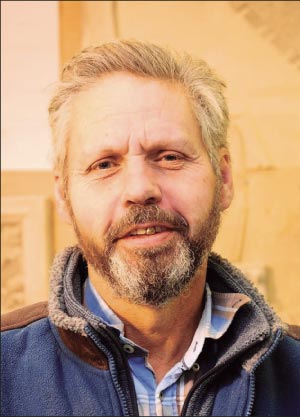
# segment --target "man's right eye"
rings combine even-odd
[[[89,173],[95,177],[96,178],[107,178],[113,175],[119,171],[120,166],[121,162],[118,157],[112,157],[114,156],[110,157],[106,157],[96,161],[91,165],[89,167],[86,171],[87,175]]]

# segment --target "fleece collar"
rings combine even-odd
[[[243,306],[237,315],[230,328],[229,334],[224,336],[222,345],[220,346],[219,357],[217,364],[221,365],[234,357],[243,354],[243,366],[249,373],[258,360],[269,348],[273,343],[279,329],[283,334],[285,330],[282,322],[270,306],[266,302],[264,298],[245,276],[235,267],[226,260],[213,252],[209,258],[207,275],[207,279],[211,287],[212,291],[226,292],[229,290],[233,292],[243,293],[251,299],[251,302]]]
[[[281,321],[254,286],[247,280],[239,270],[214,252],[209,257],[207,273],[207,280],[212,291],[219,292],[236,292],[244,294],[252,300],[241,308],[230,327],[230,332],[225,334],[220,345],[217,364],[221,365],[236,356],[243,354],[244,361],[243,365],[249,372],[257,361],[266,351],[272,343],[277,330],[283,327]],[[96,331],[107,326],[84,306],[82,302],[82,292],[83,284],[87,276],[87,267],[81,251],[77,245],[66,249],[55,257],[51,274],[51,285],[49,301],[49,318],[59,328],[77,333],[86,336],[85,328],[89,323]],[[255,356],[253,352],[253,346],[260,347],[255,349]]]

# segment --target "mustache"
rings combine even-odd
[[[170,228],[175,229],[184,235],[188,235],[189,227],[187,222],[181,215],[164,210],[158,206],[153,204],[148,206],[139,205],[131,206],[123,217],[118,222],[111,226],[108,232],[106,239],[107,243],[112,243],[116,240],[121,237],[126,233],[129,228],[136,226],[140,224],[152,222],[163,223],[170,226]]]

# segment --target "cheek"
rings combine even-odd
[[[69,197],[74,217],[77,224],[80,229],[90,234],[97,234],[100,238],[102,234],[104,234],[109,225],[112,214],[112,207],[114,207],[107,194],[100,191],[95,187],[87,186],[87,184],[80,184],[75,187],[70,187]]]
[[[216,182],[213,176],[202,177],[196,177],[198,178],[185,179],[185,181],[180,181],[176,182],[176,187],[174,187],[174,182],[169,186],[168,198],[171,208],[184,217],[190,225],[196,222],[201,218],[206,218],[213,204]]]

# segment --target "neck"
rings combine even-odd
[[[105,279],[101,277],[91,268],[89,268],[89,275],[92,283],[96,290],[108,305],[114,312],[124,322],[125,336],[145,349],[149,351],[149,361],[155,372],[157,380],[160,380],[171,367],[181,360],[191,343],[202,313],[207,263],[204,263],[194,276],[187,291],[183,293],[163,306],[136,305],[125,299],[120,297],[114,292]]]

